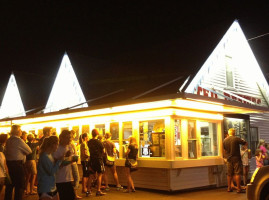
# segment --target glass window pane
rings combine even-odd
[[[123,140],[127,140],[131,135],[132,137],[132,122],[124,122],[123,125]]]
[[[119,140],[119,123],[111,123],[110,126],[110,132],[112,136],[111,135],[111,140]]]
[[[164,120],[156,120],[152,121],[144,121],[139,123],[140,135],[140,157],[165,157],[165,127]]]
[[[189,159],[196,159],[197,157],[196,142],[196,140],[189,140],[188,143],[188,155]]]
[[[191,120],[189,120],[188,125],[188,139],[196,139],[196,132],[195,121]]]
[[[100,135],[104,136],[105,134],[105,124],[97,124],[95,125],[95,129],[97,129],[98,130]]]
[[[89,129],[90,131],[89,126],[90,125],[82,125],[82,135],[84,133],[88,133],[89,135]]]
[[[188,123],[188,155],[189,159],[193,159],[197,158],[196,140],[196,121],[193,120],[189,120]]]
[[[202,156],[217,156],[218,154],[218,147],[217,128],[217,123],[205,122],[199,122],[199,125],[201,133],[201,152]]]
[[[123,158],[127,157],[125,155],[125,148],[129,147],[128,146],[128,139],[131,135],[132,137],[132,122],[124,122],[123,125],[123,139],[122,152],[123,152],[122,156]]]
[[[175,139],[175,156],[178,157],[182,157],[182,153],[181,138],[181,121],[179,120],[175,120],[175,137],[174,135]]]
[[[226,65],[226,78],[227,86],[230,87],[234,87],[234,81],[233,72],[232,57],[227,56],[225,57]]]

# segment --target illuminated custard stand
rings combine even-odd
[[[137,139],[139,150],[138,163],[140,169],[132,174],[136,187],[165,190],[169,191],[208,186],[221,186],[226,185],[226,176],[224,167],[222,147],[223,137],[223,121],[225,113],[247,113],[260,112],[261,107],[246,105],[234,102],[229,102],[217,99],[213,102],[201,96],[186,93],[183,99],[180,95],[175,95],[172,99],[165,97],[156,100],[149,100],[142,102],[136,102],[108,107],[101,106],[95,107],[66,110],[44,114],[38,114],[10,119],[4,119],[0,121],[0,132],[9,132],[11,124],[20,124],[23,130],[42,136],[42,130],[44,126],[49,126],[53,127],[53,131],[58,134],[65,129],[73,130],[77,133],[76,140],[83,133],[91,133],[92,129],[97,128],[101,135],[109,131],[112,135],[112,139],[118,150],[118,158],[116,162],[120,183],[126,186],[126,179],[124,171],[125,155],[124,150],[128,144],[128,137],[132,135]],[[114,184],[112,177],[109,177],[111,184]]]

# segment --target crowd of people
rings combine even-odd
[[[58,137],[55,133],[51,133],[52,127],[45,127],[43,130],[43,137],[38,139],[33,134],[22,131],[20,125],[13,125],[10,132],[10,137],[6,134],[0,134],[0,196],[5,185],[5,200],[11,200],[13,195],[15,200],[22,200],[25,195],[38,195],[41,200],[73,200],[82,198],[78,193],[80,178],[77,162],[78,156],[77,146],[74,141],[75,131],[63,130]],[[89,139],[88,133],[83,133],[80,137],[79,141],[80,151],[80,157],[82,169],[82,192],[87,196],[92,195],[93,189],[96,190],[95,196],[102,196],[106,194],[104,191],[109,191],[108,178],[109,171],[114,179],[117,190],[125,192],[135,192],[134,184],[130,173],[135,170],[129,160],[137,160],[138,148],[136,140],[133,136],[129,138],[129,144],[126,150],[126,157],[125,168],[127,184],[127,188],[125,191],[119,182],[115,161],[117,150],[115,145],[111,140],[111,133],[106,133],[103,138],[99,133],[97,129],[93,129],[91,134],[93,138]]]
[[[237,193],[244,193],[248,182],[248,178],[250,166],[249,165],[249,160],[252,156],[251,155],[251,151],[248,147],[248,143],[244,140],[240,138],[235,136],[236,129],[232,128],[228,130],[228,134],[223,143],[225,161],[227,166],[227,183],[228,187],[227,192],[233,192],[233,189],[236,189]],[[269,145],[265,143],[265,142],[262,138],[259,143],[255,152],[256,168],[259,168],[269,164]],[[243,186],[241,186],[241,175],[243,178]]]

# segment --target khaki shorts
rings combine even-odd
[[[238,175],[242,175],[243,170],[243,166],[241,161],[228,161],[227,164],[227,175],[229,176]]]
[[[36,161],[34,160],[27,160],[25,164],[27,174],[36,175],[37,174]]]

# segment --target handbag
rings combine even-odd
[[[133,159],[128,159],[126,160],[128,164],[131,169],[136,169],[138,165],[137,160]]]
[[[107,155],[106,158],[105,162],[107,166],[113,166],[115,161],[115,157],[113,156],[111,156]]]
[[[6,171],[1,163],[0,165],[5,175],[5,182],[4,180],[5,184],[6,185],[11,185],[12,183],[10,176]]]

